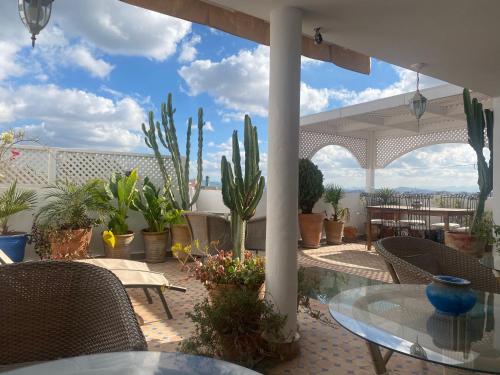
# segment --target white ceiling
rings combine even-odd
[[[312,35],[313,27],[321,27],[323,36],[325,40],[403,67],[410,68],[413,64],[422,62],[427,64],[422,73],[457,85],[467,87],[491,96],[500,96],[500,0],[251,0],[209,0],[210,3],[249,14],[268,21],[271,9],[284,5],[297,7],[303,10],[303,33]]]

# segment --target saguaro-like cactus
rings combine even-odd
[[[199,107],[198,114],[198,139],[197,162],[197,174],[195,188],[195,192],[191,200],[189,196],[189,173],[191,142],[191,134],[192,118],[188,118],[188,126],[187,130],[185,160],[183,161],[179,149],[175,124],[174,121],[174,114],[176,110],[172,108],[172,94],[169,92],[167,102],[161,104],[161,126],[159,121],[155,122],[153,112],[149,112],[149,129],[143,122],[142,127],[145,137],[145,142],[148,147],[152,149],[159,166],[164,182],[167,188],[168,197],[173,207],[184,210],[189,210],[198,198],[202,181],[202,162],[203,128],[204,124],[203,117],[203,109]],[[178,201],[176,196],[172,191],[171,177],[168,173],[163,156],[159,150],[159,145],[157,139],[170,152],[176,176],[178,191]]]
[[[246,114],[245,119],[244,137],[245,163],[244,177],[242,170],[239,144],[237,131],[233,131],[232,140],[232,156],[233,168],[224,155],[221,162],[222,188],[222,192],[224,204],[231,210],[231,223],[233,247],[233,252],[235,256],[242,257],[245,249],[246,226],[247,222],[254,216],[256,208],[262,196],[265,184],[265,180],[260,171],[259,166],[260,157],[258,143],[257,128],[252,125],[250,117]]]
[[[468,139],[469,143],[476,153],[477,158],[479,197],[476,211],[471,229],[472,234],[477,232],[483,218],[486,199],[493,189],[493,124],[494,120],[493,111],[487,109],[483,110],[482,104],[478,102],[477,98],[471,99],[469,90],[465,88],[463,92],[464,110],[467,119]],[[489,161],[487,164],[483,151],[485,144],[485,129],[490,153]]]

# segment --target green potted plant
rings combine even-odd
[[[146,177],[143,182],[142,189],[136,196],[132,204],[132,208],[142,213],[144,218],[148,225],[148,228],[142,230],[146,262],[156,263],[165,261],[168,241],[168,230],[167,226],[172,218],[171,212],[172,207],[166,197],[166,191],[155,187],[153,183]]]
[[[109,214],[108,231],[103,231],[103,237],[106,256],[110,258],[124,258],[126,259],[130,257],[130,252],[129,247],[134,238],[134,233],[130,231],[127,222],[128,212],[137,196],[138,192],[136,187],[138,178],[138,173],[136,169],[126,174],[114,173],[104,187],[109,202],[115,202],[116,205],[108,204]]]
[[[348,207],[341,207],[340,202],[345,196],[344,190],[338,185],[328,185],[325,190],[324,198],[325,202],[331,205],[333,210],[332,217],[330,218],[326,217],[324,223],[325,227],[326,239],[328,244],[341,244],[342,242],[344,226],[345,221],[348,221],[350,217],[350,213]]]
[[[298,201],[301,212],[299,215],[299,225],[302,242],[302,246],[309,248],[319,248],[323,227],[324,213],[313,213],[313,208],[316,202],[320,199],[324,192],[323,179],[323,174],[315,164],[308,159],[299,159],[299,194]]]
[[[471,99],[469,89],[464,88],[463,93],[464,110],[467,122],[468,138],[469,145],[474,149],[477,159],[478,181],[479,193],[477,207],[471,224],[466,232],[448,231],[445,232],[445,244],[467,254],[479,257],[483,256],[487,242],[483,233],[490,230],[489,224],[484,220],[485,208],[485,203],[493,188],[493,111],[487,109],[483,110],[482,104],[475,98]],[[488,142],[488,146],[490,153],[489,160],[487,163],[483,151],[486,146],[486,138]]]
[[[34,220],[34,232],[35,248],[42,258],[63,259],[69,258],[74,259],[89,257],[88,251],[92,234],[92,228],[102,222],[102,217],[107,213],[107,203],[101,187],[102,182],[98,180],[92,180],[82,184],[66,181],[57,183],[47,187],[48,192],[44,198],[48,203],[41,207]]]
[[[31,190],[21,191],[17,189],[17,181],[14,181],[0,196],[0,228],[1,232],[0,239],[0,247],[13,262],[20,262],[24,259],[25,249],[28,238],[27,232],[19,232],[11,231],[9,227],[9,220],[12,216],[25,211],[33,209],[36,202],[36,193]]]

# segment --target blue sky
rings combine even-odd
[[[196,115],[197,107],[204,107],[206,124],[204,135],[204,174],[218,181],[220,157],[230,152],[229,139],[233,129],[242,129],[243,114],[249,113],[259,130],[263,163],[267,155],[267,132],[268,48],[209,28],[133,7],[115,0],[55,1],[49,26],[40,33],[35,50],[30,48],[30,37],[18,18],[16,1],[2,1],[0,5],[0,128],[5,129],[15,127],[24,128],[29,136],[39,137],[41,143],[50,146],[86,148],[139,152],[149,152],[143,143],[140,127],[149,110],[156,111],[169,92],[173,93],[179,136],[183,144],[187,117]],[[376,60],[372,61],[372,74],[367,76],[341,69],[332,64],[302,59],[301,115],[410,91],[415,88],[415,73]],[[474,155],[467,145],[431,146],[414,152],[394,162],[385,170],[377,172],[377,185],[382,186],[431,186],[435,188],[461,186],[470,190],[475,188]],[[351,155],[340,147],[329,147],[320,151],[314,159],[324,171],[327,182],[336,182],[349,187],[364,186],[364,173]],[[423,86],[432,86],[441,82],[424,76]],[[450,176],[447,165],[456,165]],[[422,170],[428,171],[422,178]]]

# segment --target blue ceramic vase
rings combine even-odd
[[[25,249],[28,238],[26,233],[18,233],[10,235],[0,235],[0,249],[14,262],[22,262],[24,258],[25,253]]]
[[[452,315],[458,315],[466,313],[474,307],[477,297],[470,285],[470,281],[460,278],[452,276],[437,275],[433,277],[433,282],[426,287],[426,295],[430,302],[436,309],[440,313]]]

